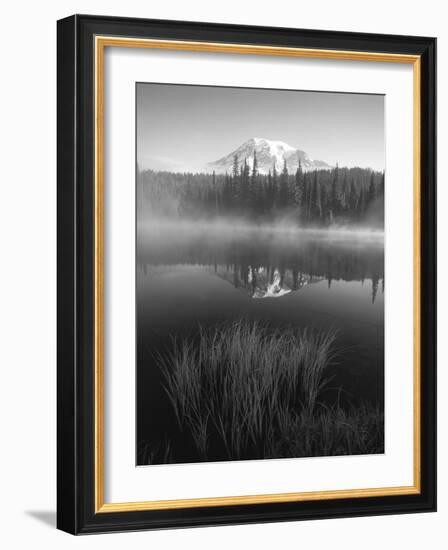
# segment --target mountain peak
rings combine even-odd
[[[278,140],[266,139],[268,138],[265,138],[255,137],[250,140],[259,145],[262,144],[266,144],[272,147],[281,147],[287,149],[295,149],[285,142]]]
[[[295,172],[300,160],[303,170],[309,170],[331,168],[331,166],[322,161],[315,161],[309,158],[307,154],[303,151],[295,148],[283,141],[257,137],[252,137],[246,141],[229,154],[215,161],[208,164],[208,168],[219,173],[231,172],[235,156],[237,157],[239,165],[245,161],[252,167],[254,154],[257,156],[257,163],[259,172],[267,174],[275,166],[276,170],[281,170],[285,162],[290,173]]]

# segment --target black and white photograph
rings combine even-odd
[[[385,169],[384,146],[384,95],[146,83],[136,83],[136,181],[137,465],[256,459],[272,459],[384,453],[384,209]]]
[[[448,235],[448,185],[436,185],[446,170],[443,152],[448,150],[448,33],[443,2],[399,3],[381,0],[367,7],[354,0],[301,2],[259,0],[127,2],[95,0],[39,3],[25,0],[3,5],[1,115],[3,140],[1,236],[2,390],[1,536],[4,549],[87,550],[143,549],[184,550],[271,550],[283,545],[315,550],[341,547],[345,550],[440,550],[448,522],[448,440],[445,436],[448,401],[437,389],[448,387],[447,363],[448,299],[448,248],[442,235]]]

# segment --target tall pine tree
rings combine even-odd
[[[339,175],[339,167],[337,162],[335,170],[334,168],[333,175],[331,185],[331,190],[330,209],[331,207],[330,220],[332,221],[334,217],[338,216],[339,210],[339,199],[338,195]]]
[[[295,177],[294,200],[295,204],[300,208],[301,206],[302,208],[304,191],[303,186],[304,182],[303,173],[301,162],[299,158],[299,162]]]
[[[273,208],[277,206],[278,198],[278,178],[275,160],[273,164],[272,183],[272,199],[271,208]]]
[[[288,192],[289,184],[288,180],[289,178],[286,159],[285,158],[283,169],[280,178],[279,202],[280,208],[287,208],[289,201]]]

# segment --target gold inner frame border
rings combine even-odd
[[[420,128],[421,112],[421,56],[389,53],[317,49],[206,42],[129,38],[110,36],[96,36],[94,40],[95,82],[94,98],[95,160],[94,188],[95,204],[94,237],[95,241],[94,312],[94,409],[95,413],[94,428],[94,484],[95,488],[94,505],[95,513],[102,513],[175,509],[217,506],[310,501],[419,494],[421,490],[421,397],[420,372],[421,368],[420,331],[421,297],[420,293],[421,259],[420,237],[421,227],[421,132]],[[413,485],[372,488],[234,496],[110,503],[104,502],[104,55],[106,47],[137,48],[235,54],[296,57],[320,59],[413,64],[413,249],[414,253],[413,274],[413,332],[414,338],[413,361]]]

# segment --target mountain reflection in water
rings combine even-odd
[[[138,243],[138,264],[145,274],[151,266],[195,265],[214,270],[215,274],[245,292],[253,298],[280,298],[309,284],[326,280],[329,288],[334,280],[350,282],[370,280],[371,284],[371,299],[375,301],[380,281],[384,291],[384,255],[382,233],[362,234],[338,231],[293,231],[228,228],[212,225],[208,227],[204,225],[180,227],[150,225],[140,231]]]
[[[235,224],[184,224],[180,221],[174,224],[164,223],[141,225],[137,228],[136,310],[137,330],[137,440],[155,448],[177,431],[177,426],[157,363],[157,357],[173,350],[173,341],[197,339],[199,330],[213,330],[218,326],[242,319],[263,323],[275,330],[290,327],[299,329],[336,330],[338,359],[328,369],[329,386],[326,396],[330,403],[339,402],[357,403],[361,400],[384,406],[384,250],[382,233],[339,231],[290,231],[286,228],[239,227]]]

